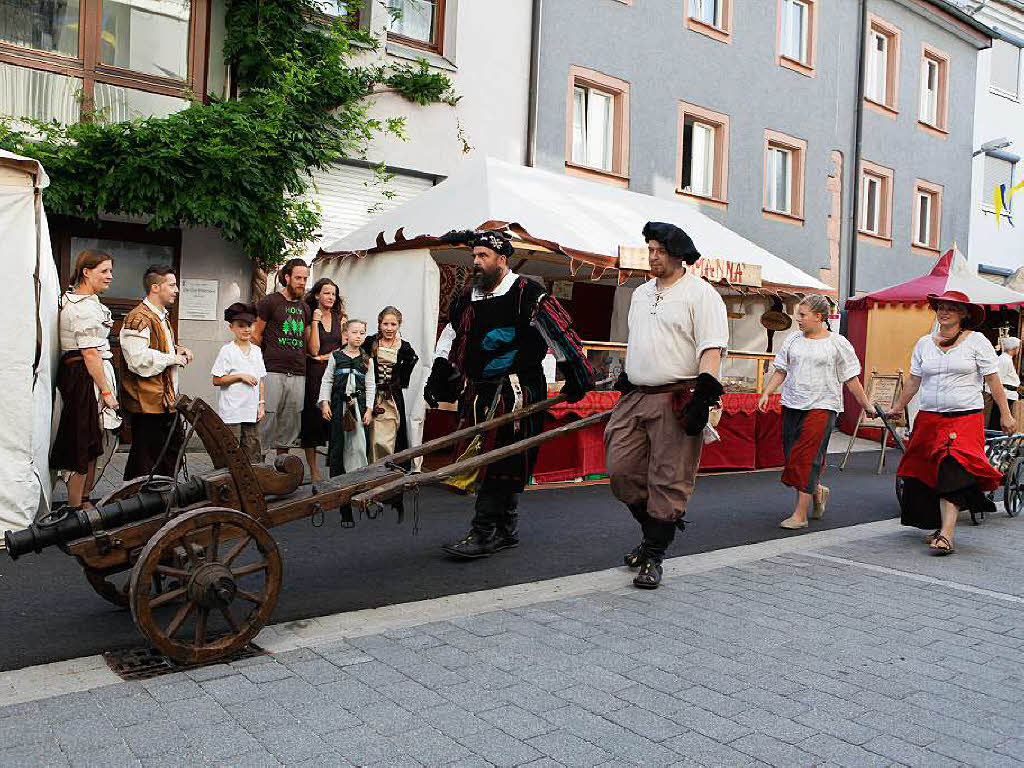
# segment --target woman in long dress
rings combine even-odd
[[[904,480],[901,500],[901,524],[935,531],[924,540],[936,556],[954,553],[954,535],[959,510],[994,511],[994,505],[985,493],[997,489],[1003,478],[987,459],[984,443],[983,384],[987,384],[1005,432],[1013,434],[1015,425],[999,375],[995,350],[987,338],[977,330],[984,318],[984,309],[960,291],[947,291],[941,295],[930,294],[927,300],[936,313],[938,332],[921,337],[911,355],[910,376],[888,415],[899,415],[915,395],[919,396],[920,409],[915,418],[911,437],[896,474]]]
[[[407,448],[409,444],[404,396],[404,391],[409,385],[411,376],[419,359],[410,343],[401,338],[400,331],[403,315],[395,306],[387,306],[378,315],[378,333],[368,337],[361,348],[374,359],[376,374],[376,397],[373,406],[374,416],[371,433],[371,461],[375,462]]]
[[[305,297],[312,310],[312,323],[310,331],[309,352],[306,361],[304,408],[301,415],[300,444],[304,450],[312,483],[321,479],[317,458],[317,448],[328,444],[328,427],[321,415],[318,400],[321,383],[330,355],[341,346],[344,320],[344,308],[338,287],[330,278],[320,278]]]
[[[67,472],[68,507],[75,509],[90,505],[88,495],[95,482],[96,459],[105,452],[104,427],[114,429],[121,424],[117,412],[116,384],[108,336],[113,325],[111,311],[99,301],[99,296],[110,287],[113,275],[113,258],[103,251],[85,250],[78,255],[70,289],[60,298],[59,331],[61,355],[55,382],[61,396],[62,408],[55,440],[50,453],[50,469]]]

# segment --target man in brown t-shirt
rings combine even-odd
[[[302,409],[304,404],[306,353],[310,334],[311,308],[303,299],[310,269],[302,258],[295,258],[285,263],[277,275],[282,288],[263,298],[257,305],[257,319],[253,329],[253,341],[261,347],[267,374],[265,384],[265,417],[260,423],[261,442],[266,450],[273,446],[278,454],[287,453],[296,443],[299,435]]]

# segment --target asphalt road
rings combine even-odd
[[[273,623],[485,589],[621,566],[621,555],[635,545],[639,532],[627,511],[615,501],[606,485],[526,492],[520,502],[522,546],[481,561],[459,562],[444,558],[439,546],[464,534],[471,514],[472,500],[429,488],[421,494],[419,529],[414,535],[410,500],[405,523],[399,526],[390,510],[376,520],[360,521],[354,529],[341,529],[336,514],[329,514],[323,528],[314,528],[304,519],[273,530],[284,560],[284,582]],[[13,561],[0,552],[0,671],[140,645],[140,638],[127,611],[121,611],[98,597],[88,585],[77,562],[57,549]],[[778,522],[792,511],[793,492],[779,483],[778,471],[701,476],[687,515],[689,524],[668,553],[672,557],[801,534],[778,529]],[[826,481],[832,491],[827,515],[809,530],[833,528],[898,516],[891,461],[881,477],[874,473],[877,453],[853,454],[845,473],[830,469]],[[831,454],[829,463],[836,464],[841,456]]]

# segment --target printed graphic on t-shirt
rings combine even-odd
[[[303,309],[299,306],[284,306],[286,318],[282,323],[280,332],[277,338],[277,345],[284,347],[302,349],[304,345],[305,322]]]

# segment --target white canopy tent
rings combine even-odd
[[[684,228],[704,257],[760,266],[765,286],[831,293],[834,289],[700,212],[696,207],[680,201],[649,196],[574,177],[508,163],[492,158],[467,160],[456,174],[406,203],[379,216],[320,250],[320,257],[350,254],[361,256],[384,250],[402,250],[433,245],[426,241],[453,229],[474,229],[491,222],[515,224],[525,233],[525,248],[531,241],[597,267],[616,268],[620,245],[645,247],[641,232],[646,221],[667,221]]]
[[[4,427],[0,432],[0,531],[27,527],[41,510],[48,510],[52,491],[48,464],[53,396],[53,380],[58,350],[57,336],[59,281],[51,252],[47,225],[42,203],[42,191],[49,182],[44,170],[37,161],[0,150],[0,239],[4,244],[5,277],[7,282],[4,301],[9,325],[0,353],[0,422]]]

